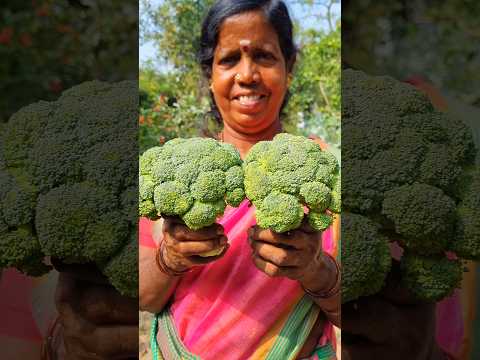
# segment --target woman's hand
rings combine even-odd
[[[110,285],[80,279],[71,273],[60,273],[56,291],[56,302],[63,341],[64,349],[57,349],[57,353],[65,353],[65,358],[74,360],[87,359],[99,360],[108,359],[132,359],[138,357],[138,300],[122,296]]]
[[[218,224],[214,224],[208,227],[195,231],[190,230],[180,219],[173,217],[165,217],[163,225],[163,239],[164,247],[163,258],[168,268],[177,272],[181,272],[193,267],[206,264],[221,258],[226,252],[229,246],[227,237],[225,236],[223,227]],[[216,256],[202,257],[200,254],[216,250],[223,249],[220,254]]]
[[[399,284],[398,267],[395,263],[387,280],[387,286],[378,294],[347,303],[342,306],[342,359],[349,360],[386,359],[394,360],[398,359],[427,360],[443,360],[447,359],[436,343],[435,338],[435,304],[419,302],[413,298],[409,292]]]
[[[326,257],[322,256],[322,245],[321,232],[315,231],[304,221],[301,227],[295,230],[280,234],[267,229],[263,229],[257,226],[253,227],[249,230],[249,241],[253,251],[253,260],[257,268],[270,276],[283,276],[300,282],[302,286],[314,292],[318,292],[327,291],[334,286],[336,278],[335,274],[331,274],[337,270],[333,269],[329,261]]]

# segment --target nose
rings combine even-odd
[[[240,62],[238,71],[235,76],[235,80],[238,84],[243,85],[249,85],[258,83],[260,80],[260,75],[257,68],[255,63],[249,58],[245,58]]]

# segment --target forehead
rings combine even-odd
[[[253,46],[272,46],[279,49],[278,36],[274,28],[268,21],[260,10],[242,13],[232,16],[224,20],[220,28],[218,43],[218,46],[223,47],[235,47],[240,45],[249,44]]]

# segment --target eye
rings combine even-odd
[[[276,58],[272,53],[264,51],[259,51],[255,53],[255,58],[259,60],[268,61],[275,61],[276,59]]]
[[[222,65],[232,65],[239,61],[239,55],[234,54],[232,55],[227,55],[223,57],[219,60],[219,64]]]

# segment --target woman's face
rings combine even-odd
[[[275,30],[268,22],[261,11],[253,11],[236,15],[228,18],[222,23],[213,61],[211,83],[215,101],[225,125],[240,133],[254,134],[271,127],[279,119],[279,112],[287,90],[288,75],[285,62]]]

